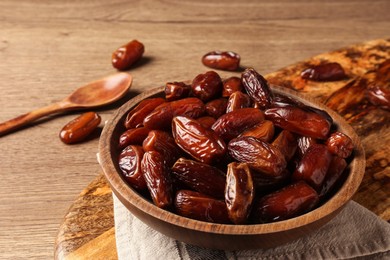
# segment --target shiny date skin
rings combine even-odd
[[[272,108],[265,110],[265,116],[267,120],[271,120],[275,125],[283,129],[305,136],[321,139],[326,139],[328,136],[331,127],[331,123],[327,119],[327,118],[315,112],[307,111],[297,107],[289,106],[284,107]]]
[[[228,104],[228,100],[224,98],[217,98],[206,103],[205,105],[206,113],[210,116],[214,117],[216,119],[226,113],[227,106]]]
[[[236,224],[242,224],[246,223],[249,215],[254,197],[255,191],[253,182],[251,172],[247,164],[243,163],[238,163],[234,162],[229,164],[226,177],[225,200],[227,207],[229,217],[232,222]]]
[[[151,113],[154,109],[165,102],[166,101],[162,98],[149,98],[151,99],[146,99],[140,102],[138,105],[128,112],[124,124],[124,126],[128,129],[139,127],[143,125],[143,121],[145,117]]]
[[[59,134],[60,139],[63,143],[67,144],[71,144],[80,142],[86,139],[99,125],[101,121],[101,117],[97,113],[93,112],[87,112],[74,119],[66,124],[62,129]]]
[[[220,77],[216,72],[212,71],[205,72],[207,73],[197,75],[193,80],[191,86],[192,93],[197,97],[201,99],[204,103],[216,97],[220,96],[220,95],[222,91],[223,85],[222,81]]]
[[[239,91],[234,92],[236,93],[231,94],[228,100],[226,109],[226,113],[232,112],[232,111],[243,108],[247,108],[251,107],[252,103],[251,98],[247,95]]]
[[[191,86],[186,84],[183,82],[170,82],[166,83],[164,92],[165,94],[165,99],[168,101],[172,101],[177,100],[188,97],[190,94],[191,90]]]
[[[166,161],[164,157],[161,153],[154,151],[145,152],[141,162],[141,167],[144,178],[148,189],[153,200],[154,204],[160,208],[168,209],[172,206],[173,202],[173,192],[172,181],[170,177],[169,169],[166,164]]]
[[[119,148],[122,149],[129,145],[141,145],[144,140],[148,135],[150,130],[144,127],[140,127],[138,128],[134,128],[126,130],[125,132],[120,135],[119,140]]]
[[[123,149],[119,156],[119,167],[123,175],[127,182],[134,188],[141,191],[146,189],[146,184],[141,168],[141,163],[144,153],[142,147],[137,145],[130,145]]]
[[[241,83],[241,79],[239,77],[233,76],[224,80],[223,83],[222,97],[228,97],[233,93],[237,91],[239,91],[243,92],[244,91],[243,87]]]
[[[166,159],[168,166],[172,166],[175,161],[181,156],[181,151],[175,142],[173,138],[169,133],[159,130],[151,130],[146,137],[143,142],[142,146],[145,152],[150,151],[156,151],[162,154]]]
[[[177,192],[174,200],[175,212],[180,215],[186,217],[197,220],[215,223],[227,224],[231,223],[228,214],[226,205],[224,201],[215,199],[213,198],[198,192],[187,190],[181,190]]]
[[[384,83],[374,83],[367,88],[366,93],[365,93],[370,103],[381,108],[385,110],[389,110],[390,112],[390,84],[389,82],[387,88]]]
[[[303,136],[299,136],[297,137],[298,151],[298,155],[300,159],[301,159],[308,149],[312,145],[317,143],[317,140],[315,138]]]
[[[256,103],[260,108],[264,109],[270,107],[273,101],[273,94],[265,78],[257,72],[252,68],[248,68],[241,74],[241,82],[247,93]]]
[[[263,173],[265,177],[276,178],[280,176],[285,169],[287,164],[283,154],[277,149],[271,145],[265,142],[255,138],[245,136],[236,138],[230,141],[228,145],[228,151],[230,156],[236,160],[240,162],[247,163],[250,168],[256,171]]]
[[[193,118],[197,118],[201,116],[205,113],[205,105],[199,98],[190,97],[174,101],[164,103],[156,108],[149,114],[144,118],[143,123],[144,126],[150,129],[155,129],[159,130],[170,129],[173,117],[178,116],[185,116]]]
[[[316,190],[319,191],[321,187],[324,180],[332,159],[332,156],[325,145],[321,144],[313,144],[307,151],[302,158],[298,164],[298,166],[292,176],[293,181],[304,180]]]
[[[263,197],[254,208],[255,221],[258,223],[274,222],[289,219],[309,211],[315,207],[319,200],[317,192],[311,187],[303,181],[301,181],[289,185],[281,189]]]
[[[208,164],[212,164],[213,162],[217,162],[225,155],[227,148],[224,142],[214,131],[204,128],[200,123],[193,119],[187,117],[181,116],[176,116],[172,121],[172,133],[175,141],[178,146],[184,151],[198,161]]]
[[[296,139],[295,135],[290,132],[286,130],[282,130],[276,138],[272,143],[272,145],[278,149],[285,157],[286,161],[290,161],[293,157],[298,147],[297,139]]]
[[[112,63],[113,67],[119,70],[125,70],[129,69],[132,65],[141,59],[145,49],[143,44],[137,40],[133,40],[117,49],[117,50],[113,52],[112,57]]]
[[[344,133],[338,132],[333,132],[327,140],[326,143],[328,149],[331,153],[339,156],[343,158],[347,158],[352,154],[354,147],[352,140],[346,135]]]
[[[264,120],[258,124],[244,131],[239,135],[240,137],[245,136],[251,136],[263,141],[268,142],[272,141],[271,140],[274,136],[275,130],[274,125],[271,121],[267,120]]]
[[[341,180],[347,166],[347,163],[344,158],[337,156],[333,156],[333,157],[320,190],[319,195],[321,199],[326,196],[327,196],[330,191],[335,187],[339,180]]]
[[[202,163],[188,159],[181,158],[176,161],[171,170],[174,177],[187,186],[192,189],[199,192],[210,196],[216,198],[224,198],[225,180],[225,175],[222,171],[215,167]]]
[[[216,134],[223,138],[226,142],[238,136],[243,131],[250,128],[264,120],[264,114],[261,110],[253,108],[242,108],[223,115],[216,120],[212,127]]]
[[[229,51],[213,51],[206,54],[202,57],[202,63],[206,66],[211,68],[230,71],[234,71],[238,69],[239,67],[240,61],[240,57],[237,53]]]
[[[301,78],[316,81],[336,81],[341,80],[346,78],[346,75],[344,70],[340,64],[335,62],[330,62],[332,63],[327,63],[316,65],[306,69],[301,72]]]
[[[207,129],[211,129],[212,125],[215,123],[216,119],[213,117],[209,116],[205,116],[203,117],[197,118],[197,120],[203,127]]]

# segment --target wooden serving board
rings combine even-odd
[[[365,95],[365,89],[369,83],[375,81],[375,73],[379,65],[390,58],[390,40],[375,40],[319,55],[302,62],[292,65],[267,75],[267,80],[271,83],[304,92],[317,98],[342,115],[352,126],[361,138],[366,154],[367,166],[365,176],[358,192],[353,199],[373,212],[386,221],[390,221],[390,112],[377,107],[369,103]],[[55,250],[55,259],[77,259],[81,258],[96,259],[117,259],[115,240],[113,203],[111,190],[103,175],[99,173],[99,176],[85,188],[70,208],[64,219],[57,236]],[[317,64],[322,62],[337,62],[342,65],[349,77],[345,80],[330,82],[318,82],[303,80],[300,76],[301,71],[311,65]],[[390,75],[389,67],[386,74]]]

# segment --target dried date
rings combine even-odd
[[[263,109],[268,108],[272,104],[273,98],[273,94],[269,87],[267,82],[265,78],[258,73],[252,68],[248,68],[242,73],[241,80],[242,84],[249,96]]]
[[[346,78],[346,75],[344,70],[340,64],[335,62],[330,62],[332,63],[326,63],[313,66],[302,71],[301,76],[304,80],[305,79],[316,81],[336,81],[341,80]]]
[[[268,142],[272,141],[271,140],[274,136],[275,130],[274,125],[271,121],[267,120],[264,120],[258,124],[242,132],[239,136],[251,136],[263,141]]]
[[[298,147],[297,139],[296,139],[295,135],[290,132],[286,130],[283,130],[272,143],[272,145],[281,151],[281,152],[285,157],[286,161],[290,161],[293,157]]]
[[[165,99],[168,101],[172,101],[188,97],[190,94],[191,90],[191,86],[186,84],[183,82],[168,82],[167,84],[166,82],[164,93],[165,91]]]
[[[329,167],[319,193],[320,198],[322,198],[326,196],[336,185],[338,181],[342,178],[343,173],[344,173],[347,166],[347,162],[341,157],[337,156],[333,156],[332,160]]]
[[[127,114],[125,121],[124,126],[128,129],[139,127],[143,125],[143,121],[145,117],[149,114],[157,107],[165,102],[166,101],[162,98],[149,98],[151,99],[146,99],[142,101]]]
[[[228,100],[224,98],[220,98],[212,100],[205,104],[206,113],[210,116],[211,116],[217,119],[218,118],[224,114],[226,113],[227,106],[228,102]]]
[[[211,68],[230,71],[234,71],[238,69],[239,68],[240,60],[240,56],[236,53],[229,51],[223,51],[225,52],[218,51],[214,51],[206,54],[202,57],[202,63],[206,66]]]
[[[192,93],[203,101],[206,102],[220,95],[222,91],[223,85],[222,81],[220,77],[216,72],[212,71],[205,72],[207,73],[197,75],[193,80],[191,85]]]
[[[101,117],[97,113],[93,112],[87,112],[74,119],[65,125],[60,132],[59,135],[61,141],[66,144],[71,144],[83,141],[97,128],[101,121]]]
[[[327,147],[330,152],[343,158],[347,158],[351,155],[354,148],[354,146],[352,140],[346,135],[340,132],[335,132],[330,135],[326,142]]]
[[[134,128],[126,130],[119,138],[119,148],[123,149],[124,148],[129,145],[141,145],[144,140],[148,135],[150,130],[144,127],[140,127],[138,128]]]
[[[230,95],[230,96],[227,103],[226,112],[227,113],[231,112],[235,110],[243,108],[247,108],[251,107],[252,102],[250,97],[247,95],[239,91],[237,91]]]
[[[134,188],[140,191],[146,189],[146,184],[141,168],[141,163],[144,153],[144,152],[141,146],[134,145],[130,145],[123,149],[119,156],[119,167],[124,177],[129,184]]]
[[[113,67],[119,70],[125,70],[129,69],[132,65],[141,59],[144,52],[144,45],[140,42],[136,40],[133,40],[117,49],[112,55],[112,63]]]
[[[234,76],[228,78],[223,81],[223,84],[222,97],[228,97],[233,93],[237,91],[241,91],[242,92],[244,90],[242,85],[241,83],[241,79],[238,77]]]

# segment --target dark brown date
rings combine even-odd
[[[247,221],[251,208],[254,197],[254,184],[253,184],[251,172],[247,164],[243,163],[238,163],[234,162],[229,164],[226,177],[225,200],[227,207],[229,217],[232,222],[236,224],[243,224]]]
[[[146,189],[146,184],[141,168],[141,163],[144,153],[144,152],[141,146],[134,145],[130,145],[123,149],[119,156],[119,167],[121,170],[122,174],[125,178],[128,183],[134,188],[141,191]]]
[[[216,72],[212,71],[209,71],[203,74],[200,74],[193,79],[191,87],[192,91],[192,93],[203,101],[206,102],[218,96],[219,96],[222,91],[223,86],[222,81],[220,77]]]
[[[267,120],[264,120],[258,124],[242,132],[239,136],[251,136],[263,141],[268,142],[274,137],[275,130],[274,125],[271,121]]]
[[[374,83],[369,86],[366,91],[366,95],[370,103],[381,108],[386,110],[390,110],[390,81],[387,88],[384,83]]]
[[[256,188],[257,195],[258,194],[266,194],[270,192],[274,191],[286,185],[289,180],[290,176],[291,178],[291,173],[286,169],[284,170],[283,170],[279,176],[275,176],[271,177],[266,175],[262,172],[251,170],[253,183]]]
[[[241,74],[241,82],[247,93],[262,109],[268,108],[272,104],[273,98],[273,94],[271,91],[265,78],[258,73],[252,68],[248,68]]]
[[[158,130],[151,130],[146,137],[143,142],[143,148],[145,152],[150,151],[156,151],[162,154],[167,161],[167,164],[170,168],[174,163],[181,155],[181,151],[170,134],[166,132]]]
[[[328,194],[341,178],[347,166],[347,162],[341,157],[337,156],[333,156],[329,168],[327,172],[320,191],[319,194],[320,198],[324,197]]]
[[[270,120],[277,126],[283,129],[305,136],[321,139],[326,139],[328,136],[330,130],[331,124],[327,119],[327,118],[315,112],[307,111],[297,107],[289,106],[284,107],[272,108],[265,110],[265,115],[266,119]]]
[[[71,144],[83,141],[97,128],[101,121],[101,117],[97,113],[93,112],[87,112],[74,119],[66,124],[62,129],[59,134],[60,139],[63,143],[67,144]]]
[[[301,72],[301,78],[316,81],[336,81],[341,80],[346,78],[346,75],[344,70],[340,64],[335,62],[330,62],[332,63],[327,63],[316,65],[306,69]]]
[[[201,117],[196,120],[203,126],[203,127],[207,129],[211,129],[212,125],[215,123],[216,119],[214,117],[208,116],[203,116],[205,117]]]
[[[176,143],[181,149],[194,158],[199,161],[208,164],[218,161],[225,155],[226,151],[226,145],[224,142],[214,131],[204,128],[200,123],[193,119],[186,117],[178,116],[173,119],[172,124],[172,132],[174,139]]]
[[[301,180],[305,181],[315,189],[319,191],[325,178],[327,172],[332,158],[332,156],[325,145],[319,144],[313,144],[309,148],[300,161],[297,168],[292,175],[292,179],[296,181]]]
[[[228,216],[227,209],[225,202],[220,200],[215,199],[208,196],[195,191],[185,190],[180,190],[176,194],[174,202],[175,208],[176,213],[182,216],[202,221],[225,224],[231,223]]]
[[[240,56],[236,53],[229,51],[223,51],[225,52],[218,51],[214,51],[206,54],[202,57],[202,63],[206,66],[211,68],[230,71],[234,71],[238,69],[239,68],[240,60]]]
[[[144,52],[144,45],[140,42],[136,40],[133,40],[117,49],[112,55],[112,63],[113,67],[119,70],[126,70],[130,68],[133,64],[140,60]]]
[[[252,102],[250,97],[247,95],[239,91],[234,92],[236,93],[231,94],[228,100],[226,111],[226,113],[232,112],[232,111],[243,108],[247,108],[251,107]]]
[[[306,152],[310,146],[317,143],[317,141],[315,138],[303,136],[299,136],[297,137],[298,149],[298,155],[301,159]]]
[[[250,168],[256,171],[258,171],[271,178],[276,178],[280,176],[286,167],[286,161],[283,154],[276,148],[269,144],[253,137],[244,136],[236,138],[230,141],[228,145],[228,151],[231,157],[240,162],[247,163]]]
[[[272,143],[272,145],[281,151],[281,152],[285,157],[286,161],[290,161],[294,155],[297,149],[298,145],[295,135],[290,132],[286,130],[283,130]]]
[[[241,80],[239,77],[233,76],[234,77],[230,77],[223,81],[223,84],[222,97],[228,97],[233,93],[237,91],[243,91],[243,86],[242,88]]]
[[[146,99],[142,101],[134,108],[128,112],[128,113],[125,120],[124,126],[128,129],[139,127],[143,125],[143,121],[145,117],[149,114],[157,107],[165,102],[166,101],[162,98],[149,98],[151,99]]]
[[[190,94],[191,90],[191,86],[186,84],[183,82],[167,82],[165,86],[165,99],[168,101],[172,101],[188,97]]]
[[[346,135],[340,132],[335,132],[330,135],[331,136],[327,139],[326,144],[330,152],[343,158],[347,158],[351,155],[354,148],[354,146],[352,140]]]
[[[143,123],[144,126],[150,129],[156,129],[160,130],[169,129],[171,125],[171,122],[174,116],[185,116],[193,118],[197,118],[203,115],[205,111],[205,107],[203,103],[200,99],[191,97],[164,103],[156,108],[148,115],[144,118]]]
[[[218,118],[216,122],[213,124],[212,128],[215,132],[217,134],[221,137],[226,141],[228,141],[238,136],[241,132],[254,126],[264,120],[264,114],[261,110],[253,108],[242,108],[225,114]]]
[[[211,196],[215,198],[224,198],[225,180],[225,175],[222,171],[215,167],[202,163],[188,159],[182,158],[176,161],[172,168],[172,173],[176,179],[183,183],[190,188],[201,193]]]
[[[145,179],[146,184],[152,198],[154,204],[160,208],[171,208],[173,201],[173,192],[172,181],[170,177],[170,173],[168,168],[165,162],[166,161],[163,155],[158,152],[154,151],[149,151],[145,153],[141,162],[141,167],[143,175]]]
[[[144,127],[140,127],[138,128],[134,128],[126,130],[119,138],[119,148],[123,149],[124,148],[129,145],[141,145],[144,140],[148,135],[149,131],[150,130]]]
[[[255,221],[258,222],[263,223],[279,221],[291,218],[299,215],[309,211],[314,208],[317,204],[319,200],[317,192],[307,184],[303,180],[289,185],[262,198],[259,202],[254,208],[255,214]]]
[[[228,102],[228,100],[224,98],[220,98],[212,100],[205,104],[206,113],[210,116],[211,116],[217,119],[218,118],[224,114],[226,113],[227,106]]]

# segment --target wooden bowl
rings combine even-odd
[[[348,135],[354,143],[354,156],[348,167],[349,175],[338,191],[327,201],[319,207],[303,215],[283,221],[265,224],[247,225],[235,225],[217,224],[199,221],[183,217],[157,207],[130,187],[123,179],[118,166],[118,158],[119,152],[117,146],[120,134],[124,131],[123,123],[128,111],[143,99],[163,95],[164,88],[160,87],[145,92],[132,99],[122,106],[107,123],[100,138],[99,149],[100,164],[109,183],[114,193],[131,213],[152,228],[170,237],[187,243],[209,248],[233,250],[275,247],[298,238],[316,230],[337,215],[357,190],[362,180],[365,169],[365,157],[362,145],[353,129],[335,112],[311,98],[291,90],[271,85],[273,92],[290,96],[308,105],[327,111],[340,131]]]

